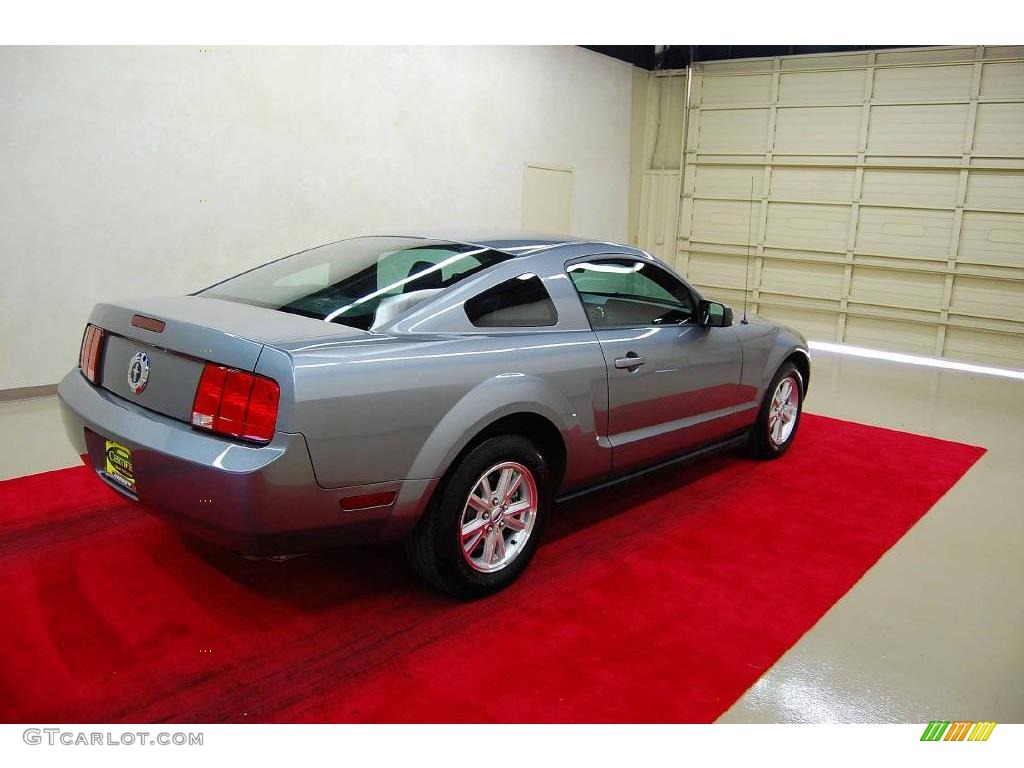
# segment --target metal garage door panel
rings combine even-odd
[[[971,208],[1004,209],[1024,212],[1024,171],[971,171],[967,186],[966,205]]]
[[[837,314],[829,312],[819,312],[794,308],[773,306],[770,310],[761,312],[778,321],[799,329],[810,338],[824,340],[832,340],[837,338]]]
[[[988,98],[997,97],[1003,97],[1024,98],[1024,62],[984,63],[981,82],[981,96]]]
[[[764,169],[745,166],[738,167],[718,166],[700,166],[694,170],[694,195],[698,197],[728,197],[744,199],[750,199],[752,188],[759,191],[763,183]]]
[[[862,206],[860,210],[855,251],[888,256],[902,256],[945,261],[948,257],[955,214],[951,211],[900,209]]]
[[[762,75],[747,75],[717,76],[705,78],[702,85],[701,102],[705,105],[733,105],[764,104],[770,100],[772,78],[770,74]]]
[[[977,121],[974,136],[974,153],[981,155],[1002,155],[1019,156],[1024,155],[1024,103],[985,103],[978,106]]]
[[[695,200],[693,205],[692,222],[690,236],[693,241],[745,244],[748,240],[748,230],[752,230],[752,240],[759,237],[759,218],[756,210],[751,215],[751,205],[746,201],[712,200]]]
[[[956,278],[953,289],[950,310],[962,315],[1013,319],[1024,322],[1024,282],[983,278],[961,275]]]
[[[968,263],[1004,266],[1020,265],[1024,246],[1024,214],[985,213],[968,211],[963,214],[959,252],[959,261]]]
[[[676,265],[709,295],[742,304],[748,220],[754,222],[749,275],[751,310],[790,323],[811,337],[846,342],[1024,367],[1024,46],[959,46],[697,64],[692,73],[691,106],[677,229],[667,204],[660,209],[661,249],[671,258],[675,241]],[[661,86],[672,83],[671,104],[683,104],[685,77],[657,74]],[[666,129],[648,127],[648,136],[664,135]],[[749,203],[751,175],[755,180],[753,205]]]
[[[689,279],[696,284],[716,288],[730,288],[742,291],[746,275],[746,260],[743,256],[712,253],[695,252],[690,255],[688,274]]]
[[[768,208],[766,243],[778,247],[789,247],[815,250],[819,249],[836,251],[845,250],[849,223],[849,209],[843,206],[839,206],[770,202]]]
[[[826,70],[838,68],[858,67],[868,65],[870,53],[846,53],[838,55],[796,56],[788,57],[781,57],[778,61],[778,68],[782,71],[805,70]]]
[[[874,84],[874,99],[892,101],[967,100],[970,96],[974,65],[909,67],[880,69],[875,73]]]
[[[699,284],[695,284],[702,295],[731,306],[734,310],[737,318],[741,317],[743,300],[743,292],[741,289],[729,290],[713,287],[702,286]]]
[[[842,294],[844,268],[840,265],[769,259],[763,263],[761,278],[761,290],[770,292],[784,294],[796,294],[806,297],[838,300]]]
[[[920,205],[950,207],[955,206],[960,182],[960,172],[955,170],[943,171],[932,170],[888,169],[869,168],[864,170],[861,201],[873,205]]]
[[[861,70],[839,70],[830,72],[802,72],[784,73],[780,75],[779,92],[779,102],[783,104],[796,103],[826,104],[860,102],[864,96],[865,84],[865,72]]]
[[[983,49],[985,59],[993,60],[1004,59],[1024,59],[1024,46],[985,46]]]
[[[947,355],[954,358],[975,360],[1012,368],[1024,368],[1024,345],[1020,344],[1019,340],[1008,334],[994,333],[978,330],[954,327],[947,330],[945,344]]]
[[[858,267],[853,269],[849,297],[851,301],[879,306],[919,309],[936,311],[940,310],[944,292],[945,277],[941,274],[930,274],[921,272],[900,274],[886,269]]]
[[[909,351],[921,354],[930,354],[934,353],[935,337],[935,330],[927,325],[888,319],[851,316],[846,320],[845,333],[845,340],[850,343],[873,348],[898,351]]]
[[[736,110],[701,110],[699,126],[699,148],[701,152],[719,152],[723,153],[738,152],[764,152],[766,148],[769,109],[738,109]]]
[[[964,150],[964,137],[968,116],[968,106],[964,104],[948,105],[923,105],[875,106],[871,111],[868,135],[868,148],[871,152],[906,156],[929,155],[960,155]]]
[[[860,107],[799,107],[781,108],[777,110],[774,148],[776,152],[852,153],[857,151],[859,139],[862,111]]]
[[[778,167],[773,170],[771,178],[771,197],[774,199],[815,202],[849,202],[853,196],[856,179],[856,171],[852,169],[801,168]]]
[[[974,46],[953,48],[951,47],[924,49],[880,51],[875,54],[875,62],[879,65],[937,63],[944,63],[954,61],[966,61],[973,60],[977,54],[977,50]]]

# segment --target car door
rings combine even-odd
[[[609,397],[608,436],[613,448],[613,472],[620,473],[662,460],[723,437],[736,429],[741,365],[741,348],[735,331],[728,327],[707,327],[697,322],[698,297],[682,281],[653,261],[629,256],[599,256],[570,262],[565,270],[575,286],[602,349],[607,364]]]

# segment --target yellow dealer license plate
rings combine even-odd
[[[105,441],[106,471],[107,476],[133,493],[136,493],[136,485],[132,458],[130,448],[109,439]]]

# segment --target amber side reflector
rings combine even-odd
[[[98,384],[98,376],[103,348],[104,334],[103,330],[89,323],[85,331],[80,352],[80,359],[79,364],[83,374],[91,383]]]
[[[388,506],[394,501],[397,495],[395,491],[391,491],[372,494],[348,497],[341,499],[340,503],[343,511],[353,511],[377,507]]]
[[[135,314],[132,319],[132,326],[158,333],[162,333],[165,327],[165,322],[157,319]]]

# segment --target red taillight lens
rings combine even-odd
[[[103,349],[104,331],[91,324],[87,324],[80,352],[80,368],[87,379],[94,384],[98,384],[99,363]]]
[[[247,439],[261,441],[269,441],[273,436],[276,425],[280,392],[279,385],[273,380],[261,377],[254,377],[253,385],[250,395],[242,436]]]
[[[191,419],[191,423],[196,427],[213,430],[219,408],[225,380],[229,369],[225,367],[206,364],[203,369],[194,400]]]
[[[208,362],[204,367],[195,395],[191,419],[193,426],[226,435],[259,442],[267,442],[273,438],[277,419],[280,390],[279,385],[271,379]]]

